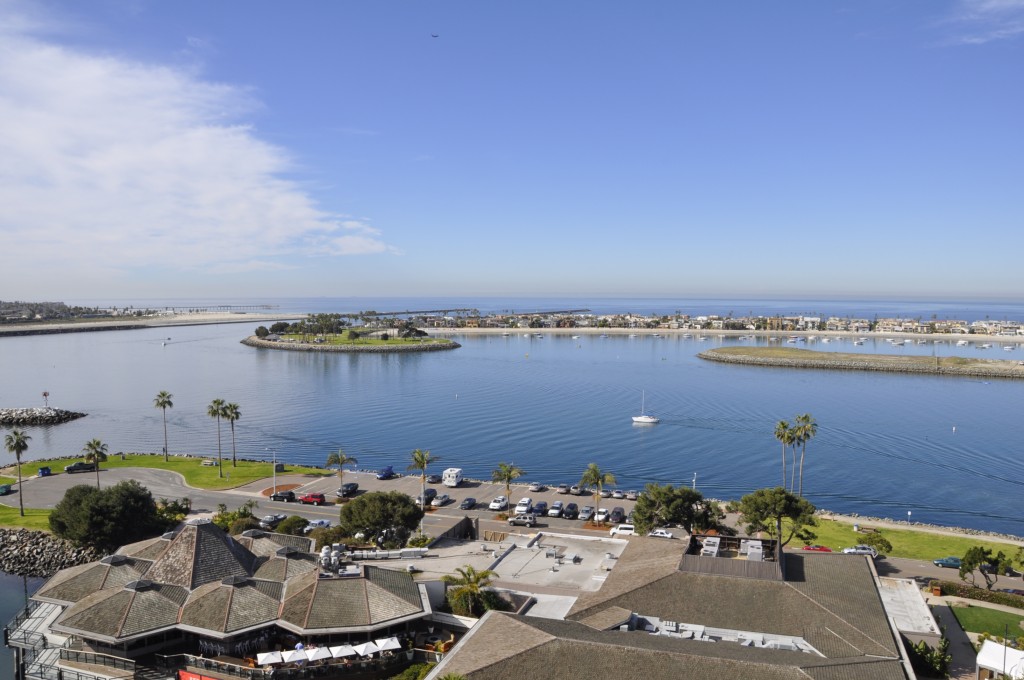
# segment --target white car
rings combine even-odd
[[[562,501],[555,501],[551,506],[547,513],[548,517],[561,517],[562,515],[564,505]]]
[[[318,528],[329,528],[331,525],[331,521],[324,519],[314,519],[309,522],[303,530],[307,534]]]
[[[610,496],[614,499],[624,499],[625,497],[625,492],[621,490],[617,489],[612,492],[612,496]]]
[[[516,506],[515,510],[516,514],[523,514],[530,513],[533,505],[531,497],[524,497],[519,500]]]
[[[528,489],[532,492],[540,492],[545,489],[544,485],[538,482],[534,482],[529,485]]]
[[[620,524],[610,529],[610,536],[623,535],[635,535],[635,526],[631,524]]]
[[[594,516],[594,522],[604,522],[608,520],[609,515],[609,511],[605,508],[600,508]]]
[[[488,506],[490,510],[495,511],[505,510],[508,506],[508,499],[504,496],[498,496],[492,500]]]
[[[877,552],[873,547],[861,544],[848,548],[844,548],[842,551],[843,554],[869,555],[874,558],[877,557]]]
[[[451,502],[451,497],[447,494],[439,494],[433,498],[429,504],[433,507],[442,507],[447,504]]]
[[[565,484],[561,484],[557,487],[556,492],[558,494],[567,494],[571,491],[569,485]]]
[[[673,538],[673,534],[667,530],[659,528],[651,531],[648,535],[650,537],[655,537],[671,539]]]

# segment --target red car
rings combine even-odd
[[[310,493],[298,497],[299,504],[307,504],[322,505],[326,504],[326,499],[324,494],[320,493]]]
[[[833,550],[825,546],[819,545],[806,545],[802,547],[802,550],[806,551],[829,552]]]

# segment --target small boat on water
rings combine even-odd
[[[572,334],[571,339],[578,339],[582,336],[577,335],[573,335]]]
[[[641,414],[638,416],[633,416],[631,420],[635,423],[644,424],[654,424],[660,421],[658,417],[651,415],[645,413],[645,393],[642,391],[642,401]]]
[[[968,345],[968,341],[964,340],[958,340],[956,344],[957,347],[964,347]]]
[[[979,346],[980,349],[988,349],[992,347],[992,343],[984,343]]]
[[[864,343],[865,342],[861,339],[858,339],[853,342],[854,345],[863,345]]]

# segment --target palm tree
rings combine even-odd
[[[165,462],[168,462],[168,442],[167,435],[166,412],[167,408],[173,407],[172,399],[173,395],[166,391],[160,391],[156,396],[154,400],[154,406],[163,410],[163,417],[164,437],[165,441],[164,450]]]
[[[796,420],[799,439],[801,447],[800,465],[798,495],[802,496],[803,469],[806,449],[806,443],[816,435],[817,431],[817,424],[810,413],[798,416]]]
[[[224,406],[223,415],[224,419],[230,422],[232,439],[232,466],[237,468],[236,455],[235,428],[234,423],[241,417],[238,404],[234,403],[228,403]]]
[[[788,448],[794,441],[794,436],[793,431],[788,421],[782,420],[776,424],[774,435],[776,439],[782,443],[782,479],[783,483],[782,487],[786,489],[786,455]]]
[[[28,448],[28,442],[32,438],[18,429],[13,429],[5,437],[5,446],[8,452],[15,456],[17,465],[18,489],[20,516],[24,517],[24,511],[21,466],[21,456]]]
[[[438,457],[432,456],[429,451],[416,449],[411,452],[412,463],[408,466],[407,470],[419,470],[421,475],[421,494],[420,498],[421,512],[424,508],[425,500],[425,488],[426,470],[430,463],[437,461]],[[422,532],[422,518],[421,520],[421,534]]]
[[[99,472],[101,463],[107,460],[107,453],[108,447],[98,439],[94,438],[86,443],[82,451],[84,455],[84,461],[88,463],[94,463],[95,465],[97,488],[100,488]]]
[[[224,410],[225,404],[224,400],[217,398],[212,401],[208,408],[207,415],[217,420],[218,452],[218,473],[219,477],[223,477],[221,449],[221,440],[220,421],[224,414]]]
[[[616,479],[613,473],[601,470],[596,463],[590,463],[580,479],[580,487],[592,486],[595,490],[594,496],[595,500],[595,516],[599,513],[600,492],[605,484],[616,484]]]
[[[504,483],[506,487],[506,499],[510,494],[510,487],[512,482],[525,474],[525,471],[511,463],[500,462],[498,468],[492,472],[492,481]]]
[[[496,572],[486,569],[478,571],[470,565],[466,565],[456,569],[457,575],[446,574],[441,576],[441,581],[449,586],[454,586],[449,596],[456,602],[465,602],[470,610],[467,614],[471,616],[478,616],[483,607],[481,590],[492,583],[493,577],[499,576]]]
[[[328,467],[334,465],[338,465],[339,467],[338,473],[339,483],[339,490],[343,483],[343,466],[346,464],[357,464],[358,460],[354,457],[347,455],[341,448],[336,452],[332,452],[329,454],[325,464]]]

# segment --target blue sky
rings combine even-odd
[[[328,2],[92,0],[0,0],[0,299],[37,299],[251,296],[633,296],[872,295],[1013,298],[1024,288],[1024,0],[814,1],[777,2]]]

